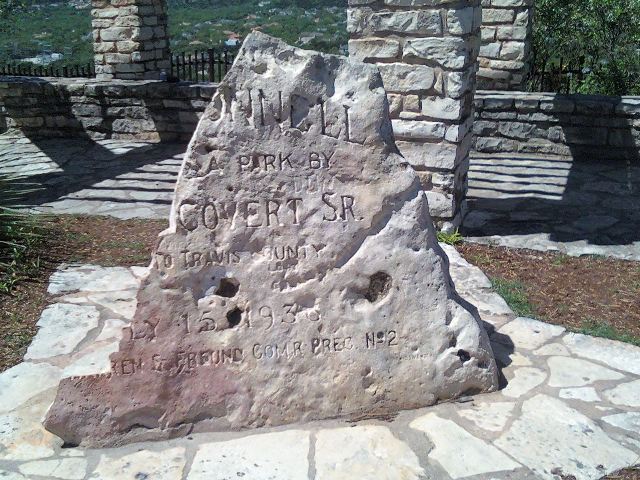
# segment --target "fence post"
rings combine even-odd
[[[215,54],[214,49],[208,49],[207,54],[208,52],[208,81],[213,83],[214,79],[214,65],[213,63]]]

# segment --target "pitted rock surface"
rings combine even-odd
[[[496,390],[497,371],[487,337],[476,315],[467,310],[453,289],[446,258],[436,240],[424,193],[414,172],[396,151],[382,79],[376,67],[344,58],[296,49],[259,32],[248,37],[235,63],[203,117],[190,144],[177,185],[169,228],[160,235],[148,277],[143,279],[133,323],[124,331],[118,352],[111,355],[111,373],[63,379],[45,426],[68,443],[92,446],[111,445],[133,440],[171,437],[194,431],[233,430],[336,417],[361,417],[426,406],[465,394]]]

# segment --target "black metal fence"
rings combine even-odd
[[[170,76],[174,79],[183,81],[200,82],[220,82],[229,70],[232,65],[237,53],[237,49],[233,50],[226,49],[222,50],[216,49],[209,49],[205,51],[196,51],[193,53],[183,53],[171,56],[171,69]]]
[[[56,66],[50,65],[46,66],[22,63],[18,64],[8,64],[0,65],[0,75],[37,77],[53,77],[76,78],[91,78],[95,77],[95,65],[91,62],[84,65],[72,65]]]
[[[532,71],[529,80],[529,90],[535,92],[543,92],[564,93],[568,94],[576,92],[576,88],[582,83],[590,69],[583,58],[574,63],[565,62],[561,57],[559,60],[552,62],[541,62],[534,59]]]

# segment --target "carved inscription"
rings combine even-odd
[[[178,220],[181,227],[187,231],[194,231],[199,228],[203,228],[214,231],[224,223],[232,229],[239,228],[273,228],[300,225],[311,213],[315,213],[325,222],[358,222],[363,220],[362,212],[358,212],[358,204],[354,195],[330,191],[322,193],[315,198],[284,198],[252,199],[229,202],[208,199],[203,202],[198,202],[191,200],[183,200],[178,209]],[[320,204],[320,208],[315,207]]]
[[[337,104],[321,97],[313,99],[296,94],[286,94],[280,90],[270,92],[260,88],[256,89],[250,88],[236,93],[234,100],[242,105],[246,102],[249,108],[243,110],[248,112],[247,118],[251,121],[253,128],[262,128],[275,123],[304,132],[309,132],[313,126],[319,127],[318,130],[321,135],[343,140],[352,143],[363,144],[352,137],[352,120],[349,110],[350,106]]]
[[[117,376],[129,376],[149,371],[161,374],[181,375],[199,368],[233,367],[249,360],[263,362],[309,358],[321,358],[328,355],[337,355],[348,352],[359,351],[363,353],[388,349],[392,351],[400,345],[395,330],[377,332],[368,332],[352,336],[333,336],[329,337],[315,336],[304,340],[300,339],[279,343],[265,343],[255,342],[249,349],[237,346],[194,351],[182,350],[169,357],[155,352],[147,359],[140,358],[111,361],[111,374]],[[416,356],[409,356],[406,360],[416,360]]]

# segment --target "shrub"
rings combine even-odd
[[[640,0],[576,0],[569,2],[565,0],[536,0],[534,27],[534,46],[537,70],[541,70],[543,65],[553,63],[562,58],[565,64],[581,65],[586,77],[573,88],[580,93],[619,95],[640,94]]]

